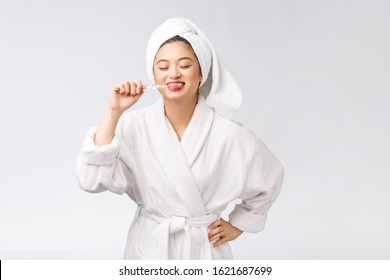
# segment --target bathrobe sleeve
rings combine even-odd
[[[263,230],[266,221],[267,213],[280,191],[284,175],[284,170],[281,164],[260,139],[256,135],[255,140],[255,151],[248,165],[247,177],[245,183],[241,196],[242,202],[236,206],[229,216],[230,223],[234,226],[244,231],[254,233]]]
[[[80,187],[84,190],[90,192],[101,192],[107,190],[119,194],[125,193],[127,188],[127,180],[124,171],[125,167],[123,163],[119,158],[119,146],[118,137],[115,135],[111,143],[107,145],[99,146],[95,145],[94,141],[94,137],[97,127],[90,128],[85,137],[84,142],[77,160],[77,165],[76,172]]]

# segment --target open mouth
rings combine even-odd
[[[184,87],[185,83],[181,82],[171,82],[167,84],[168,89],[172,91],[180,90]]]

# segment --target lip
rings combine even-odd
[[[178,91],[184,88],[185,84],[184,82],[180,81],[173,81],[175,82],[170,82],[166,84],[169,90],[172,91]],[[179,84],[183,84],[181,85],[179,87]]]

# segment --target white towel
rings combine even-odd
[[[173,18],[166,21],[154,30],[148,42],[146,53],[146,68],[150,79],[154,81],[153,67],[155,57],[161,45],[167,40],[177,35],[187,40],[191,45],[198,59],[201,69],[203,78],[200,87],[199,91],[206,99],[206,105],[212,108],[218,113],[226,118],[231,119],[234,113],[239,107],[242,101],[242,94],[238,85],[221,61],[211,43],[203,32],[192,22],[185,18]]]

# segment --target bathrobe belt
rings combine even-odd
[[[208,239],[208,226],[212,223],[220,218],[220,216],[216,214],[211,214],[199,217],[189,218],[177,216],[173,216],[169,218],[163,217],[149,213],[142,207],[140,214],[145,217],[153,220],[159,223],[158,250],[158,259],[169,259],[169,244],[170,234],[184,231],[185,234],[188,241],[184,243],[182,248],[183,252],[183,259],[194,259],[194,249],[196,248],[206,255],[201,258],[208,259],[212,259],[211,245]]]

